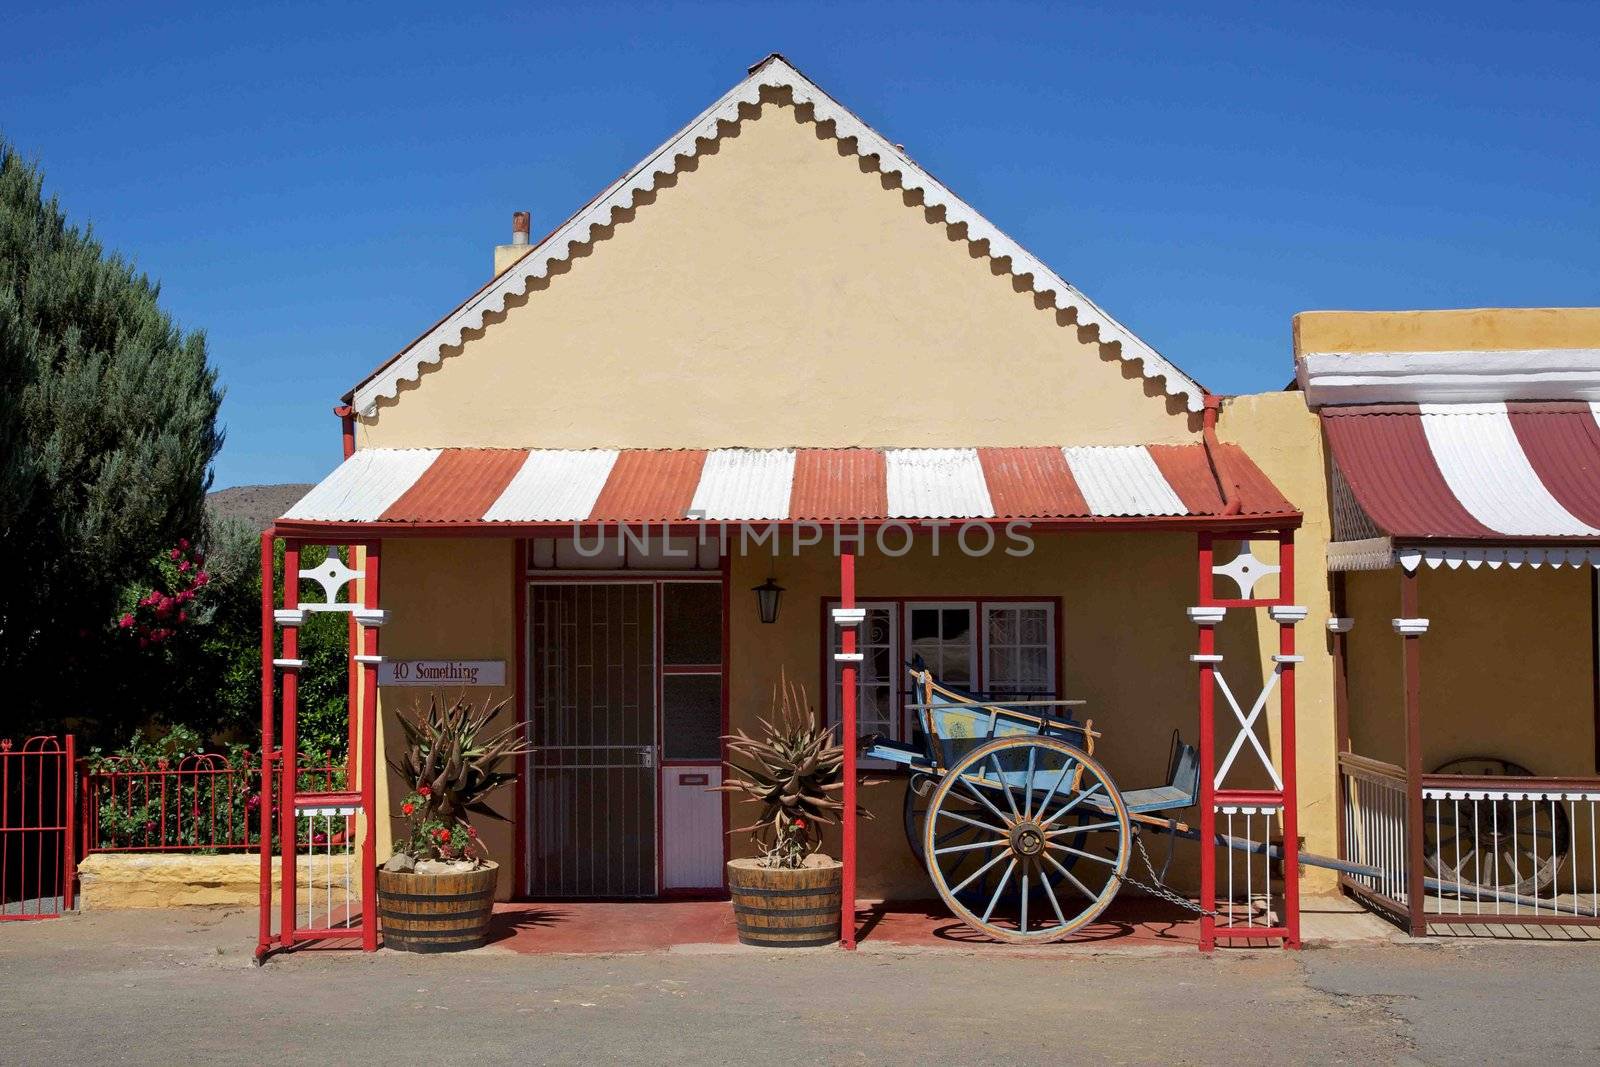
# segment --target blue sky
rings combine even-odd
[[[1303,309],[1600,304],[1600,4],[1201,5],[901,5],[423,5],[394,0],[384,4],[181,9],[160,4],[9,6],[0,23],[10,47],[0,69],[0,131],[41,164],[68,212],[162,281],[165,305],[187,326],[204,328],[227,390],[216,486],[320,478],[339,458],[334,403],[356,381],[483,282],[513,209],[528,208],[541,234],[703,108],[767,51],[779,51],[1026,246],[1213,391],[1277,389],[1289,378],[1290,315]]]

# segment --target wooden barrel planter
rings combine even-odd
[[[755,859],[739,859],[727,863],[727,878],[740,943],[763,947],[818,947],[836,942],[840,937],[842,865],[836,862],[828,866],[787,869],[761,867]]]
[[[492,861],[480,869],[466,873],[422,874],[377,870],[377,901],[384,946],[408,952],[448,952],[480,947],[485,943],[491,912],[498,865]]]

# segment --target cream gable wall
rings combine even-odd
[[[440,446],[643,447],[1080,444],[1190,441],[1198,434],[1197,417],[1079,330],[1067,312],[1058,312],[918,205],[910,195],[785,104],[767,102],[659,187],[559,271],[507,307],[359,424],[360,447]]]

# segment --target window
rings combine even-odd
[[[946,601],[862,600],[857,603],[867,611],[857,648],[864,654],[858,675],[858,728],[862,734],[879,733],[896,740],[909,740],[914,716],[903,709],[909,699],[905,666],[917,655],[938,680],[955,688],[1015,699],[1050,699],[1056,697],[1056,606],[1054,601]],[[827,665],[828,721],[838,722],[842,695],[839,666],[829,654]],[[831,602],[825,605],[823,622],[837,652],[839,630],[831,623]]]

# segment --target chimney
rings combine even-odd
[[[517,211],[513,213],[512,228],[512,243],[496,245],[494,257],[494,275],[498,276],[512,263],[519,259],[527,252],[530,241],[530,213],[526,211]]]

